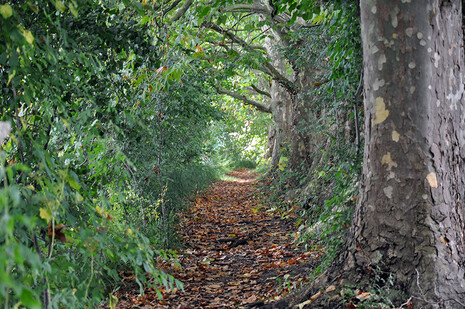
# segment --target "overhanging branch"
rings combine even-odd
[[[271,113],[271,108],[270,106],[250,99],[245,96],[238,93],[227,90],[219,86],[214,87],[218,93],[227,95],[231,97],[242,101],[246,104],[251,105],[257,108],[257,110],[268,113]]]
[[[175,0],[175,1],[168,6],[168,7],[163,9],[163,14],[162,14],[163,16],[175,8],[181,1],[182,0]],[[163,6],[160,4],[159,3],[158,7],[154,7],[154,10],[157,10],[161,8]]]
[[[186,1],[178,11],[176,11],[175,15],[172,16],[170,20],[172,22],[174,22],[181,18],[186,12],[192,4],[193,4],[194,0],[186,0]]]
[[[290,94],[295,95],[297,92],[295,85],[275,68],[270,62],[264,61],[261,68],[258,68],[264,73],[268,74],[275,80],[283,86]],[[238,44],[246,50],[253,52],[255,51],[253,47],[243,40],[232,33],[213,23],[204,23],[203,26],[212,29],[218,33],[226,35],[231,41]]]
[[[259,94],[266,96],[270,98],[271,98],[271,94],[265,91],[260,89],[256,86],[253,84],[251,84],[251,88],[256,92]]]
[[[225,12],[251,12],[261,14],[271,15],[272,11],[269,7],[260,5],[248,4],[237,4],[232,6],[224,8],[222,11]]]

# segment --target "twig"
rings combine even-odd
[[[250,45],[252,42],[263,34],[271,29],[271,26],[267,28],[261,32],[253,38],[252,39],[248,44]]]
[[[39,247],[36,233],[33,233],[33,241],[34,247],[36,251],[39,256],[40,260],[42,258],[41,251],[40,252],[40,247]]]
[[[409,306],[409,303],[410,305],[412,299],[413,299],[412,295],[405,303],[401,304],[399,308],[397,309],[400,309],[404,307],[405,306]]]

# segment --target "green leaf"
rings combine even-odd
[[[114,309],[118,303],[119,300],[115,295],[111,294],[110,297],[109,305],[111,309]]]
[[[69,8],[71,12],[75,18],[78,18],[78,12],[74,3],[70,2],[68,5]]]
[[[0,5],[0,16],[1,14],[4,19],[7,19],[12,16],[13,12],[12,8],[9,3],[2,5]]]
[[[29,308],[35,309],[39,309],[42,307],[40,301],[34,297],[34,295],[31,290],[25,287],[23,287],[20,295],[20,299],[23,304],[24,305]]]
[[[199,18],[202,18],[210,13],[211,9],[211,7],[210,6],[206,6],[204,7],[203,7],[200,9]]]
[[[55,3],[56,8],[60,11],[63,12],[65,11],[66,7],[63,3],[62,1],[58,0],[56,0]]]
[[[10,287],[14,287],[14,284],[11,277],[10,278],[10,274],[6,272],[2,269],[0,267],[0,282],[5,285]]]
[[[52,215],[50,210],[45,208],[40,208],[40,216],[41,218],[46,220],[48,223],[52,219]]]
[[[36,13],[39,13],[39,9],[37,5],[31,4],[33,3],[28,2],[29,7]]]
[[[176,69],[172,71],[171,75],[175,80],[179,82],[181,78],[181,71],[177,69]]]
[[[34,37],[31,32],[32,31],[27,30],[23,30],[22,33],[28,43],[32,45],[34,41]]]
[[[78,183],[74,178],[69,177],[66,179],[68,183],[73,189],[78,190],[81,188],[81,185],[79,184]]]
[[[7,81],[7,86],[9,85],[11,81],[14,77],[16,73],[16,70],[13,70],[10,74],[9,72],[8,83]]]

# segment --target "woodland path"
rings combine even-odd
[[[170,294],[163,291],[164,300],[158,300],[155,289],[147,289],[144,296],[138,296],[138,288],[118,291],[119,302],[117,308],[252,308],[256,304],[280,298],[309,279],[304,275],[309,273],[319,252],[300,252],[293,247],[296,217],[282,219],[278,214],[267,211],[257,193],[256,176],[246,170],[238,170],[228,174],[237,180],[216,182],[207,190],[198,195],[186,213],[182,214],[180,228],[186,249],[182,250],[178,256],[181,268],[166,265],[165,270],[184,283],[184,291],[176,291]]]

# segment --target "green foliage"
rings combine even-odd
[[[303,210],[300,238],[303,243],[311,244],[316,243],[328,251],[316,273],[326,268],[337,254],[343,244],[345,231],[350,224],[351,214],[358,192],[358,178],[361,171],[361,164],[360,152],[353,137],[348,139],[344,123],[353,123],[354,102],[360,98],[353,98],[359,82],[361,63],[361,50],[356,5],[338,2],[325,8],[325,18],[318,21],[323,26],[305,31],[305,35],[315,38],[315,45],[301,45],[300,49],[293,52],[308,55],[308,64],[315,59],[319,59],[320,72],[325,72],[321,76],[315,75],[315,80],[321,81],[315,89],[311,89],[305,96],[316,98],[312,112],[324,114],[322,121],[312,124],[303,124],[300,130],[309,130],[325,136],[327,141],[320,149],[319,165],[315,165],[307,180],[309,184],[305,191],[305,198],[301,199],[301,205]],[[322,53],[318,46],[326,46]],[[359,118],[359,123],[351,124],[360,126],[362,122]]]
[[[177,246],[175,229],[176,213],[181,210],[188,196],[219,176],[220,168],[265,167],[267,135],[272,117],[230,98],[216,95],[215,88],[222,87],[261,102],[268,102],[268,94],[256,90],[255,85],[269,86],[270,78],[257,71],[270,61],[262,48],[248,47],[242,44],[224,44],[229,39],[225,30],[243,35],[254,45],[261,45],[269,34],[264,30],[271,22],[245,12],[226,12],[220,8],[237,3],[229,0],[218,0],[209,5],[196,1],[182,19],[169,21],[174,12],[167,9],[171,2],[76,0],[34,2],[22,0],[0,5],[0,120],[11,123],[12,130],[0,149],[0,302],[5,308],[23,305],[27,307],[95,307],[117,286],[121,272],[132,271],[141,290],[149,284],[181,288],[181,283],[157,269],[157,262],[176,257],[167,249]],[[311,182],[307,200],[313,205],[304,214],[302,239],[325,237],[328,246],[340,244],[341,226],[347,220],[355,190],[359,163],[352,141],[341,137],[342,121],[351,112],[360,69],[360,48],[355,5],[341,1],[327,6],[309,1],[274,1],[278,13],[288,11],[292,16],[289,26],[301,17],[319,27],[296,28],[288,39],[292,47],[283,53],[296,70],[312,72],[309,76],[320,84],[301,93],[299,100],[309,102],[306,111],[322,121],[304,121],[296,125],[296,133],[310,132],[326,137],[315,155],[321,159],[312,172],[307,174],[308,164],[290,171],[286,166],[291,154],[283,144],[276,193]],[[307,227],[323,221],[323,228],[316,233]],[[211,21],[224,30],[206,31]]]
[[[314,171],[310,184],[306,189],[305,199],[301,200],[302,217],[299,228],[299,241],[306,248],[315,244],[323,248],[326,252],[320,261],[320,265],[316,271],[317,274],[324,270],[338,253],[344,241],[344,236],[347,228],[350,226],[352,210],[355,205],[356,199],[358,192],[358,176],[360,171],[360,167],[341,155],[340,159],[348,160],[335,165],[331,159],[325,166],[321,166],[319,171]]]
[[[308,1],[276,1],[279,12],[291,12],[292,17],[289,26],[298,18],[303,18],[315,26],[297,28],[290,33],[289,42],[290,47],[281,51],[289,62],[312,82],[313,86],[301,91],[299,100],[303,102],[298,111],[307,116],[295,125],[295,130],[304,136],[310,136],[315,142],[309,163],[304,162],[290,170],[285,160],[292,153],[284,147],[276,172],[269,175],[268,185],[272,193],[271,197],[284,208],[288,206],[287,199],[298,199],[302,210],[299,229],[299,240],[305,246],[317,245],[327,251],[316,274],[325,269],[340,250],[344,240],[344,233],[350,222],[351,214],[358,191],[358,179],[361,168],[360,150],[355,139],[355,125],[361,126],[363,119],[358,119],[359,123],[354,123],[354,109],[357,105],[361,116],[359,98],[354,97],[359,84],[362,65],[360,31],[357,12],[357,4],[345,1],[326,2]]]
[[[255,162],[248,160],[242,160],[237,162],[236,162],[233,167],[234,169],[238,169],[243,168],[253,169],[257,167],[257,164]]]
[[[410,301],[404,302],[409,297],[403,293],[395,283],[394,274],[384,271],[378,267],[369,267],[368,271],[370,272],[371,278],[368,282],[358,283],[357,285],[351,284],[345,284],[344,288],[341,291],[342,300],[341,298],[342,305],[346,306],[351,303],[356,304],[357,308],[392,308],[403,307],[399,304],[407,305]],[[395,303],[399,303],[396,307]]]
[[[210,104],[203,76],[178,64],[179,54],[158,55],[161,49],[148,22],[142,22],[147,15],[143,8],[131,2],[72,1],[32,2],[21,1],[0,6],[0,31],[1,119],[13,125],[9,138],[2,142],[0,166],[0,304],[6,308],[21,304],[31,308],[48,307],[96,307],[119,282],[120,272],[131,270],[140,286],[164,285],[168,290],[182,284],[157,269],[157,263],[162,259],[173,259],[175,254],[160,249],[171,245],[173,229],[166,230],[174,219],[174,209],[179,209],[183,197],[215,176],[213,168],[207,164],[206,156],[209,151],[203,137],[213,119],[220,117],[220,113]],[[162,60],[168,69],[159,71]]]
[[[225,117],[219,122],[214,125],[211,132],[214,142],[211,146],[216,161],[227,169],[232,169],[244,167],[249,168],[254,168],[260,165],[266,165],[265,157],[267,149],[267,134],[269,125],[271,121],[271,115],[259,112],[249,106],[241,104],[229,98],[220,98],[218,104],[225,113]]]

